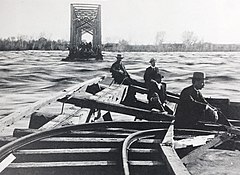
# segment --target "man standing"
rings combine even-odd
[[[180,128],[192,128],[196,127],[196,126],[201,119],[203,119],[204,114],[208,114],[209,120],[213,120],[217,121],[218,119],[218,115],[216,110],[212,107],[210,105],[205,99],[202,95],[200,91],[204,86],[205,73],[201,72],[194,72],[193,74],[192,81],[192,85],[182,90],[180,97],[180,103],[179,103],[176,111],[175,120],[175,127]]]

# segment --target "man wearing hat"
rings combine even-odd
[[[157,75],[157,74],[159,71],[158,67],[155,67],[156,61],[156,59],[155,58],[151,58],[149,62],[150,64],[150,65],[146,70],[144,74],[144,78],[146,86],[150,86],[149,85],[151,81],[154,82],[156,81],[154,80]]]
[[[123,66],[122,59],[124,58],[121,54],[117,54],[116,59],[117,57],[117,61],[113,63],[110,69],[111,74],[112,72],[112,77],[113,77],[116,83],[121,84],[123,83],[124,84],[130,85],[131,84],[131,80],[130,76],[126,70],[124,64]]]
[[[163,77],[160,72],[158,68],[158,67],[155,66],[156,62],[156,60],[155,58],[151,58],[149,62],[151,64],[146,70],[144,74],[144,76],[145,84],[149,91],[148,96],[149,103],[151,108],[157,108],[161,110],[159,111],[164,111],[163,103],[166,101],[166,84],[163,84],[161,81]]]
[[[200,91],[204,86],[205,84],[204,85],[205,74],[202,72],[194,72],[193,74],[192,81],[192,85],[182,90],[180,97],[180,101],[177,107],[175,118],[175,127],[180,128],[196,128],[198,124],[198,121],[202,120],[204,115],[204,114],[208,114],[209,119],[207,120],[213,120],[217,121],[218,119],[218,115],[216,110],[212,107],[210,105],[205,99],[202,95]]]

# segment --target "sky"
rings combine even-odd
[[[157,32],[165,32],[164,42],[171,43],[181,43],[183,39],[183,33],[186,31],[193,32],[197,39],[206,42],[225,44],[240,44],[240,0],[74,0],[0,0],[0,38],[8,38],[8,37],[25,35],[29,38],[38,38],[41,36],[54,40],[60,39],[69,40],[70,36],[70,3],[87,3],[100,4],[102,13],[102,39],[103,43],[110,42],[117,42],[123,39],[127,41],[131,44],[155,44]]]

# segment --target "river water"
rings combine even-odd
[[[6,52],[0,52],[0,118],[5,116],[13,112],[18,109],[26,106],[65,88],[105,73],[109,73],[109,69],[111,65],[116,59],[115,57],[117,53],[109,52],[104,52],[104,61],[64,62],[60,60],[68,55],[68,51],[8,51]],[[189,52],[191,53],[181,52],[153,53],[145,52],[129,52],[127,53],[122,53],[124,56],[123,62],[128,70],[133,74],[143,77],[144,71],[149,65],[148,61],[153,57],[158,60],[157,65],[164,76],[164,82],[166,82],[168,90],[179,94],[183,88],[191,84],[191,76],[194,71],[205,71],[207,78],[205,87],[202,91],[205,97],[228,98],[232,101],[240,101],[240,91],[239,87],[240,81],[240,52]]]

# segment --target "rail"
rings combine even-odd
[[[130,135],[124,140],[122,148],[122,161],[123,171],[124,175],[129,175],[130,173],[129,165],[128,162],[129,162],[128,157],[128,152],[129,148],[134,142],[139,140],[140,139],[153,137],[157,134],[160,134],[164,136],[168,129],[169,128],[164,128],[166,129],[155,129],[140,131],[134,133]],[[164,135],[163,133],[164,131]]]
[[[8,143],[0,148],[0,160],[3,160],[7,155],[11,153],[15,150],[33,142],[46,138],[59,135],[76,130],[83,130],[94,129],[94,130],[102,128],[108,128],[112,127],[121,128],[138,128],[140,129],[146,127],[147,124],[149,128],[154,127],[167,127],[168,123],[150,122],[104,122],[102,123],[89,123],[77,125],[61,127],[62,128],[57,128],[53,129],[30,134],[22,137],[13,141]]]

